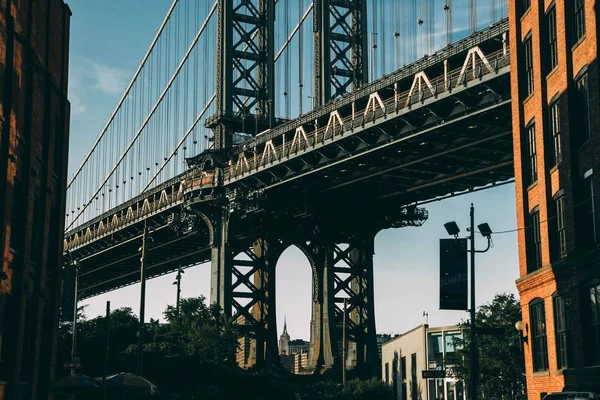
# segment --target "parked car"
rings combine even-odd
[[[559,400],[568,399],[577,400],[596,399],[596,400],[600,399],[600,396],[592,392],[580,392],[569,391],[565,392],[558,392],[549,394],[544,397],[543,400]]]

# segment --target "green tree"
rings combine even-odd
[[[476,322],[477,328],[487,327],[498,328],[498,334],[477,334],[477,346],[479,357],[479,399],[488,398],[507,400],[518,400],[525,399],[525,375],[523,353],[519,340],[518,333],[514,327],[515,323],[521,319],[521,309],[519,301],[514,294],[497,294],[492,301],[479,307],[476,313]],[[459,352],[461,356],[458,363],[454,368],[457,377],[465,381],[468,389],[470,382],[470,352],[471,344],[469,330],[470,319],[461,323],[465,329],[464,346]]]

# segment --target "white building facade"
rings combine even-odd
[[[452,365],[456,363],[458,352],[462,345],[462,332],[459,326],[451,326],[431,328],[424,324],[405,333],[382,345],[382,380],[394,388],[397,400],[466,400],[465,384],[450,375]],[[433,371],[444,371],[446,376],[435,378],[423,378],[423,371],[427,371],[431,375]]]

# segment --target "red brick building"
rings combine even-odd
[[[509,0],[511,51],[512,121],[514,136],[515,167],[520,269],[517,285],[521,297],[528,398],[538,400],[546,393],[572,389],[600,391],[600,221],[599,217],[600,175],[600,106],[598,50],[598,5],[596,0]]]
[[[70,10],[62,0],[0,0],[0,252],[2,256],[0,276],[0,399],[35,399],[48,398],[48,388],[55,369],[56,345],[60,291],[60,270],[63,240],[69,121],[69,104],[67,97]]]

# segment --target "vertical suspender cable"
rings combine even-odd
[[[303,60],[303,40],[302,17],[304,5],[303,6],[304,1],[301,0],[297,3],[299,4],[298,11],[298,15],[300,23],[299,27],[298,38],[298,75],[299,99],[299,115],[303,115],[303,71],[304,67]]]
[[[140,72],[144,66],[146,61],[159,38],[173,11],[179,0],[174,0],[166,15],[141,63],[115,109],[109,118],[107,123],[99,135],[79,167],[70,180],[67,185],[67,189],[69,188],[87,162],[91,155],[95,150],[117,113],[120,109],[128,95]]]
[[[379,76],[383,76],[387,72],[386,65],[386,51],[387,53],[386,44],[388,40],[387,35],[386,17],[385,19],[386,13],[386,6],[385,2],[380,2],[379,5],[380,18],[381,32],[381,51],[382,57]]]

